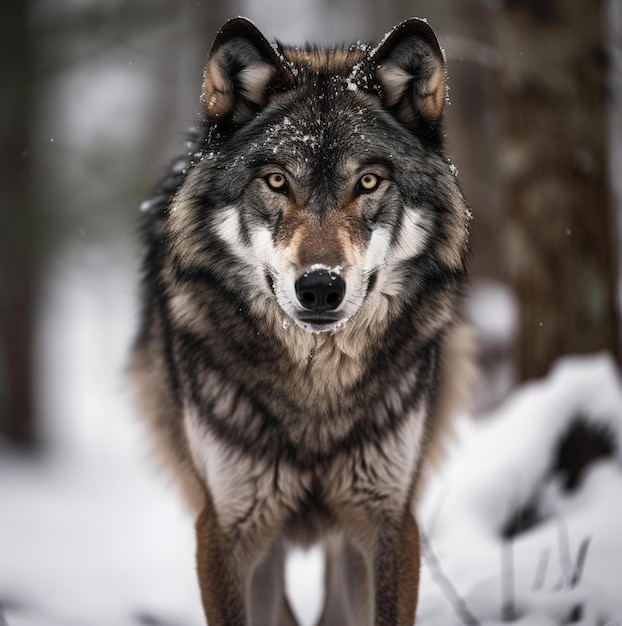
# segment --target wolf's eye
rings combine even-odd
[[[379,177],[371,173],[367,173],[360,178],[357,185],[357,189],[358,193],[368,193],[372,192],[377,189],[381,181]]]
[[[284,175],[280,173],[272,173],[265,177],[266,183],[271,190],[278,192],[283,193],[287,191],[287,183],[286,179]]]

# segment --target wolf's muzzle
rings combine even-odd
[[[345,282],[337,272],[326,269],[314,269],[316,270],[307,271],[296,281],[295,286],[296,294],[300,304],[305,310],[317,313],[336,310],[344,299],[346,288]]]

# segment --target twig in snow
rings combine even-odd
[[[590,541],[589,537],[583,540],[580,545],[575,566],[570,582],[571,589],[577,585],[582,575],[585,562]],[[573,622],[578,622],[583,616],[583,606],[578,603],[573,609],[570,615],[570,619]]]
[[[544,584],[550,556],[550,549],[546,548],[541,552],[534,580],[533,589],[536,590],[541,590]]]
[[[424,558],[426,559],[432,577],[450,603],[459,619],[468,626],[481,626],[479,621],[476,618],[469,610],[465,602],[460,596],[449,580],[442,571],[440,564],[434,553],[425,533],[421,532],[421,542],[424,549]]]
[[[501,552],[502,556],[502,617],[505,622],[513,622],[516,618],[516,609],[514,595],[514,575],[513,552],[513,540],[509,539],[502,544]]]
[[[560,558],[560,565],[562,572],[562,586],[564,587],[568,586],[572,577],[573,566],[570,551],[570,543],[568,529],[565,518],[559,515],[558,522],[559,554]]]
[[[439,496],[438,500],[430,517],[430,521],[427,525],[428,531],[428,535],[430,539],[433,537],[436,526],[439,519],[442,507],[448,495],[449,490],[446,486]]]
[[[570,583],[570,587],[575,587],[580,580],[582,575],[591,539],[588,537],[582,541],[578,552],[577,559],[572,576]]]

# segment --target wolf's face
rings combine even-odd
[[[294,102],[265,115],[248,129],[249,139],[245,150],[233,159],[235,166],[243,168],[247,180],[237,201],[227,210],[217,232],[240,260],[251,259],[256,266],[257,289],[271,289],[284,312],[298,324],[312,331],[335,329],[354,316],[374,289],[391,291],[392,272],[402,262],[419,254],[426,244],[429,218],[415,206],[404,186],[405,172],[399,171],[398,163],[417,147],[400,138],[401,133],[348,92],[338,94],[326,93],[324,99],[305,107]]]
[[[444,62],[433,34],[421,21],[399,27],[375,49],[360,45],[327,52],[274,48],[246,22],[234,22],[219,34],[208,60],[204,89],[208,117],[216,122],[208,147],[200,153],[180,201],[177,236],[186,239],[186,250],[202,249],[216,277],[231,282],[233,275],[246,300],[278,303],[286,325],[291,320],[309,332],[336,330],[353,318],[368,321],[411,303],[427,275],[443,269],[462,267],[469,218],[449,164],[440,153],[440,123],[445,97]]]

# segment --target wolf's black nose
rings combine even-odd
[[[300,303],[305,309],[316,312],[329,311],[336,310],[343,300],[345,293],[346,285],[342,278],[336,273],[327,269],[319,269],[305,272],[295,283],[296,294]]]

